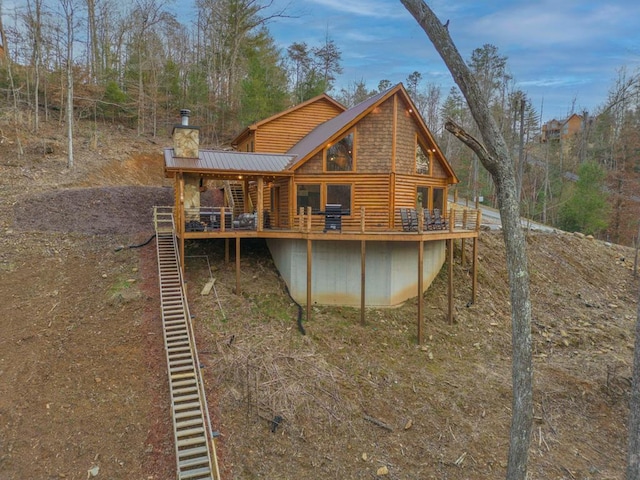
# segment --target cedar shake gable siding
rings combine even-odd
[[[372,97],[317,127],[286,153],[297,156],[290,168],[298,173],[320,173],[324,171],[323,162],[324,158],[323,151],[330,143],[338,141],[345,135],[353,130],[355,134],[354,157],[356,168],[355,173],[384,173],[391,172],[412,175],[416,175],[415,160],[416,136],[420,137],[427,148],[434,150],[432,173],[452,184],[459,183],[456,176],[401,83],[392,88]],[[397,139],[394,146],[394,128]],[[315,165],[304,165],[311,162]],[[393,163],[395,155],[395,170]]]

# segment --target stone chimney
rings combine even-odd
[[[191,158],[199,158],[199,127],[194,127],[189,125],[189,120],[190,110],[186,109],[182,109],[180,112],[182,120],[181,125],[175,125],[173,131],[174,157]]]

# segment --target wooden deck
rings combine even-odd
[[[480,210],[451,208],[443,226],[426,225],[422,212],[417,211],[416,221],[409,225],[401,220],[399,212],[393,228],[383,229],[376,225],[368,226],[365,211],[356,216],[345,215],[340,219],[328,219],[327,215],[308,212],[301,212],[293,217],[289,223],[294,224],[293,228],[274,227],[265,219],[268,214],[245,214],[235,218],[223,207],[201,207],[197,211],[185,212],[186,219],[183,225],[176,226],[176,233],[179,238],[194,240],[199,239],[226,238],[303,239],[341,241],[383,241],[404,242],[431,241],[455,239],[478,238],[481,218]],[[172,211],[173,207],[155,207],[168,212]],[[224,222],[219,220],[225,218]]]
[[[263,214],[256,214],[253,222],[242,222],[230,218],[224,222],[216,221],[215,216],[219,219],[229,217],[223,207],[202,207],[196,211],[184,212],[186,222],[177,224],[184,229],[190,225],[194,230],[181,232],[177,228],[173,233],[177,237],[180,247],[180,265],[184,268],[185,240],[212,239],[216,238],[225,239],[225,264],[230,262],[230,239],[235,239],[236,295],[241,293],[240,276],[240,260],[241,240],[254,238],[273,239],[305,239],[307,246],[307,271],[306,320],[311,318],[312,293],[311,288],[312,253],[314,241],[359,241],[361,252],[361,322],[365,323],[365,285],[366,243],[372,241],[408,242],[417,248],[417,338],[420,345],[423,340],[423,255],[425,242],[436,241],[445,241],[447,250],[448,276],[448,320],[452,324],[454,315],[453,300],[454,296],[453,267],[453,244],[455,239],[462,239],[461,260],[465,265],[465,251],[464,244],[467,238],[473,240],[472,266],[472,289],[470,303],[474,303],[477,289],[477,272],[478,240],[481,222],[481,212],[477,210],[452,208],[446,218],[446,228],[425,227],[423,211],[417,210],[417,225],[400,222],[397,227],[384,231],[368,230],[364,208],[360,213],[360,228],[356,229],[348,222],[341,224],[339,229],[328,225],[323,215],[313,214],[310,209],[305,213],[301,211],[294,218],[295,229],[266,228]],[[169,217],[174,226],[174,207],[154,207],[154,217],[157,225],[158,218]]]

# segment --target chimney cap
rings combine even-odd
[[[189,109],[181,109],[180,111],[180,115],[183,116],[189,116],[191,112]]]

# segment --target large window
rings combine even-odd
[[[430,174],[431,162],[432,151],[428,149],[416,138],[416,173],[426,175]]]
[[[311,207],[313,212],[316,213],[320,211],[321,202],[320,191],[321,193],[320,184],[304,184],[300,185],[297,185],[296,199],[297,199],[297,212],[300,208],[304,208]]]
[[[319,184],[299,184],[296,188],[296,213],[298,213],[300,208],[304,208],[311,207],[313,215],[324,211],[326,204],[337,204],[341,205],[341,210],[350,214],[351,206],[351,196],[352,186],[349,184],[329,184],[322,186]]]
[[[353,171],[353,154],[354,134],[351,132],[337,142],[326,149],[326,171]]]
[[[440,211],[444,213],[443,208],[444,210],[444,189],[442,188],[433,188],[433,198],[432,203],[433,209],[439,209]]]
[[[326,188],[327,188],[326,201],[327,204],[340,204],[343,211],[350,211],[351,207],[351,185],[345,184],[328,184]]]
[[[429,208],[429,187],[421,186],[417,186],[416,204],[416,208],[420,208],[427,209]]]

